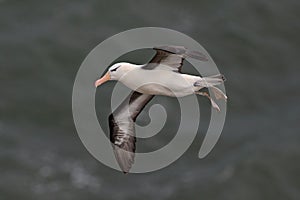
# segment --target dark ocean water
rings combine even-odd
[[[94,0],[76,1],[0,0],[0,172],[0,200],[25,199],[70,199],[74,200],[89,199],[131,199],[179,199],[238,199],[260,200],[273,199],[300,199],[300,105],[299,51],[300,37],[300,2],[296,0],[278,1],[257,0],[211,1],[111,1],[107,2]],[[228,78],[225,86],[229,99],[226,123],[220,140],[208,157],[200,160],[197,156],[209,117],[203,117],[203,124],[196,139],[185,155],[168,167],[158,171],[145,174],[136,174],[124,175],[101,164],[88,153],[77,135],[72,118],[71,101],[73,82],[77,71],[86,55],[98,44],[112,35],[128,29],[146,26],[155,26],[169,28],[182,32],[194,38],[204,46],[213,58],[221,71]],[[106,109],[101,103],[101,92],[97,91],[97,110]],[[201,105],[204,113],[209,113],[209,103],[203,99]],[[161,139],[152,140],[148,145],[160,146]],[[161,135],[162,140],[168,140],[170,136]],[[108,90],[113,86],[108,84],[102,91]],[[168,100],[160,98],[155,101],[167,102]]]

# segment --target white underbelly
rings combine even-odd
[[[175,96],[180,97],[188,95],[193,94],[195,90],[194,83],[199,77],[188,75],[178,73],[165,70],[133,70],[124,75],[119,81],[120,81],[125,85],[131,89],[140,92],[140,93],[156,95]]]

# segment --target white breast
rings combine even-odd
[[[132,70],[122,76],[119,80],[125,85],[131,89],[145,94],[160,95],[173,96],[177,96],[179,97],[188,95],[194,93],[195,89],[193,85],[195,81],[199,80],[200,77],[183,74],[178,73],[167,70],[147,70],[139,68],[138,69]]]

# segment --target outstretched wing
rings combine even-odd
[[[134,155],[136,147],[135,144],[136,140],[135,135],[135,122],[137,117],[146,105],[153,97],[153,95],[142,94],[137,92],[132,92],[117,108],[109,117],[110,140],[112,143],[113,148],[116,159],[120,167],[124,173],[128,173],[131,167],[134,162]]]
[[[156,47],[153,49],[157,51],[155,55],[148,64],[143,67],[145,69],[151,70],[159,67],[177,72],[181,72],[182,64],[183,64],[183,60],[187,57],[193,58],[202,61],[208,61],[207,57],[202,53],[201,52],[189,50],[182,46],[159,46],[161,47]]]

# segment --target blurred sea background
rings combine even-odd
[[[0,200],[30,199],[70,199],[75,200],[90,199],[121,200],[150,199],[179,200],[183,199],[258,200],[276,199],[293,200],[300,200],[300,91],[299,65],[300,25],[300,2],[296,0],[281,1],[277,0],[190,1],[168,0],[137,1],[65,0],[40,1],[35,0],[0,0],[0,189]],[[126,175],[105,166],[93,158],[87,151],[79,139],[73,122],[71,100],[73,83],[78,69],[86,56],[93,48],[108,37],[128,29],[147,26],[164,27],[185,33],[199,42],[210,54],[223,74],[227,77],[226,90],[229,97],[227,117],[224,129],[219,141],[211,153],[203,159],[198,159],[198,152],[202,142],[209,119],[210,103],[205,99],[199,97],[201,108],[201,127],[195,140],[186,153],[178,160],[164,169],[144,174],[130,174]],[[176,117],[177,103],[167,98],[159,97],[152,100],[170,105],[170,123],[166,124],[167,131],[149,139],[143,148],[158,148],[172,139],[172,116]],[[97,111],[108,114],[106,100],[101,100],[104,91],[108,94],[114,83],[109,83],[97,91]],[[139,123],[147,123],[147,114],[142,114],[139,118]],[[151,52],[140,61],[148,61],[154,52]],[[98,119],[107,126],[105,114]],[[135,61],[134,55],[131,61]]]

